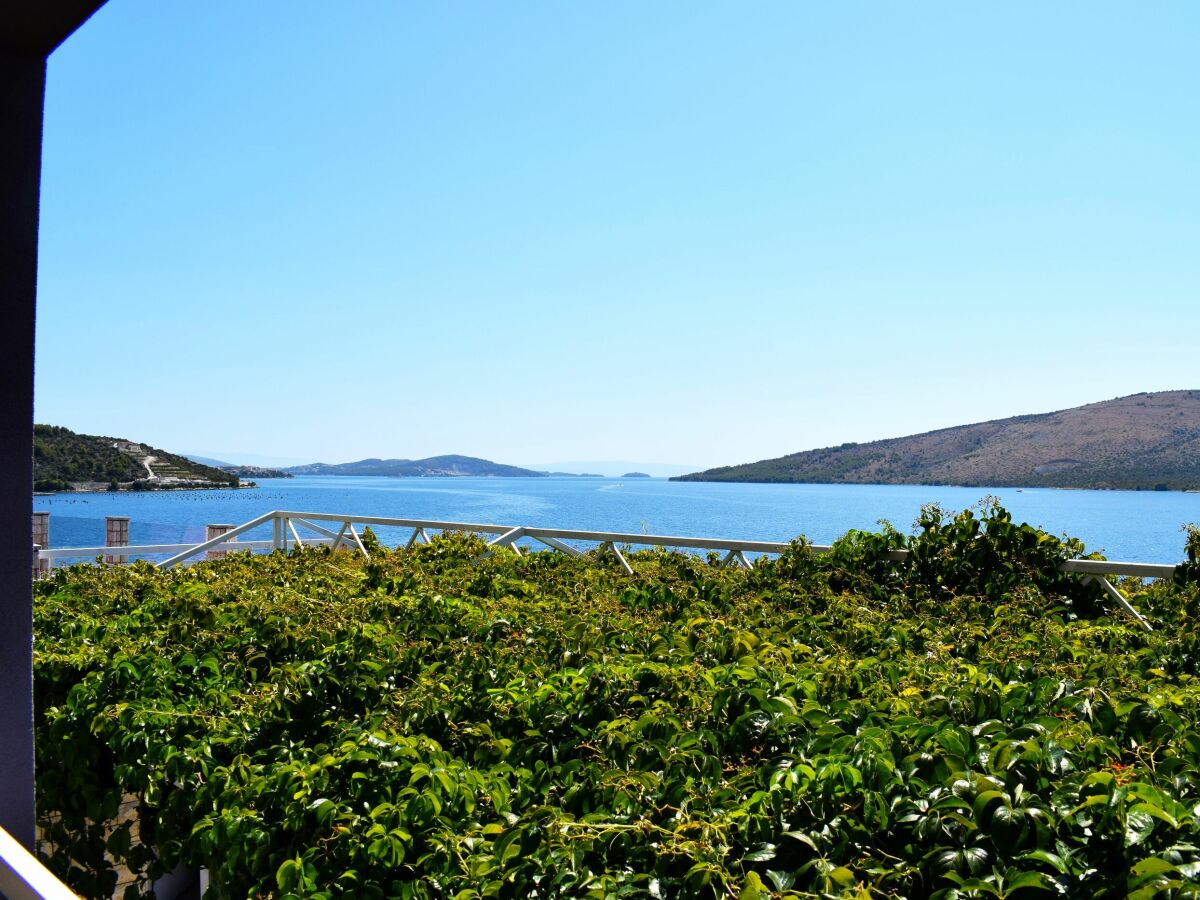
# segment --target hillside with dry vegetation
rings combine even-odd
[[[683,476],[676,480],[760,482],[939,484],[974,486],[1017,486],[1175,490],[1200,488],[1200,389],[1134,395],[1057,412],[1023,416],[949,428],[906,437],[818,449],[742,465],[721,467]]]

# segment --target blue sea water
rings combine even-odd
[[[273,509],[625,532],[785,541],[802,534],[815,543],[829,543],[850,529],[876,530],[881,519],[908,533],[923,503],[935,502],[952,511],[972,506],[989,494],[998,497],[1015,519],[1043,527],[1053,534],[1076,536],[1111,559],[1171,563],[1183,559],[1183,524],[1200,521],[1200,493],[1108,491],[879,485],[718,484],[645,479],[548,477],[536,479],[455,477],[401,478],[324,476],[260,481],[259,488],[235,491],[69,494],[34,497],[34,510],[50,511],[52,547],[94,547],[104,544],[104,516],[131,516],[131,545],[203,541],[206,523],[240,524]],[[380,532],[383,540],[395,540],[399,535]]]

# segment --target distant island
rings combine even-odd
[[[1138,394],[1070,409],[947,428],[911,436],[806,451],[753,463],[715,468],[671,479],[681,481],[901,484],[1151,490],[1186,490],[1200,488],[1200,390],[1184,390]]]
[[[241,478],[259,478],[263,479],[280,478],[290,478],[294,477],[291,473],[280,469],[251,465],[224,465],[216,467],[223,471]]]
[[[238,475],[192,461],[187,458],[122,438],[80,434],[60,426],[34,424],[34,491],[51,492],[80,490],[137,491],[190,488],[235,488],[239,486]]]
[[[652,477],[649,474],[641,472],[628,472],[620,477],[627,478],[648,478]]]
[[[394,477],[469,476],[500,477],[546,477],[546,473],[509,465],[495,463],[488,460],[460,455],[443,455],[416,460],[371,458],[343,464],[316,463],[285,468],[285,472],[295,475],[383,476]]]

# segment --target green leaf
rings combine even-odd
[[[752,863],[769,861],[776,857],[776,845],[767,843],[760,846],[760,848],[746,854],[743,858],[744,861]]]
[[[299,859],[293,858],[284,861],[278,868],[276,872],[276,883],[281,893],[287,894],[296,892],[302,886],[303,876],[303,868]]]
[[[777,870],[770,869],[766,871],[766,877],[770,880],[776,891],[783,892],[792,888],[796,881],[797,876],[795,871]]]
[[[316,819],[319,824],[324,826],[328,825],[337,810],[337,805],[332,801],[326,798],[320,798],[315,800],[309,805],[309,809],[314,811],[316,815]]]
[[[752,871],[746,874],[742,887],[738,895],[738,900],[768,900],[770,892],[766,889],[757,873]]]
[[[1127,810],[1127,816],[1134,811],[1156,818],[1173,828],[1180,828],[1180,823],[1176,818],[1157,805],[1150,803],[1142,802],[1134,805]]]
[[[1140,808],[1143,804],[1139,804],[1126,811],[1125,846],[1130,847],[1141,843],[1149,837],[1154,827],[1154,818],[1147,810]]]
[[[1004,880],[1006,893],[1021,889],[1031,889],[1052,892],[1056,892],[1056,886],[1042,873],[1034,871],[1026,871],[1006,876]]]
[[[817,844],[811,836],[803,832],[797,831],[785,831],[781,836],[801,843],[805,845],[815,853],[820,852]]]
[[[1022,856],[1022,859],[1044,862],[1045,863],[1061,874],[1066,875],[1070,873],[1070,869],[1062,857],[1054,853],[1039,849],[1027,853]]]
[[[828,878],[837,884],[845,888],[855,887],[856,881],[855,877],[851,870],[843,866],[837,866],[828,873]]]
[[[1177,867],[1169,862],[1159,857],[1150,857],[1140,861],[1133,866],[1130,871],[1133,876],[1142,876],[1178,872]]]
[[[996,804],[1008,805],[1007,797],[1001,791],[993,790],[988,790],[980,793],[976,796],[973,806],[973,812],[975,820],[981,827],[985,826],[992,816],[990,808]]]

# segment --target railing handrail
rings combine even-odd
[[[61,547],[37,551],[39,559],[54,560],[101,556],[145,556],[154,554],[177,553],[194,548],[194,542],[173,544],[79,547]],[[231,541],[229,551],[262,550],[274,549],[274,542],[269,539],[253,541]],[[332,543],[327,539],[313,539],[310,543]]]
[[[362,516],[331,513],[306,512],[283,510],[277,510],[270,515],[296,519],[341,522],[348,520],[359,524],[389,526],[411,528],[431,528],[436,530],[463,531],[500,534],[510,530],[514,526],[506,525],[471,523],[373,516]]]
[[[77,895],[45,868],[40,861],[0,826],[0,894],[9,900],[78,900]]]
[[[561,540],[579,540],[588,542],[736,551],[780,554],[792,545],[787,542],[599,531],[459,522],[278,510],[270,515],[293,519],[340,522],[350,521],[361,524],[448,531],[464,531],[477,533],[504,534],[519,528],[522,537],[549,537]],[[1155,578],[1171,578],[1178,565],[1104,560],[1072,559],[1063,562],[1059,568],[1063,571],[1084,574],[1108,574]],[[906,560],[911,553],[906,550],[893,550],[886,553],[889,558],[899,561]],[[808,544],[808,549],[818,554],[832,551],[832,545]]]
[[[1114,575],[1149,578],[1172,578],[1178,566],[1174,564],[1160,564],[1081,559],[1069,559],[1058,565],[1060,571],[1082,574],[1101,575]]]
[[[368,555],[354,524],[413,529],[407,547],[422,539],[428,541],[427,530],[460,531],[494,536],[487,556],[506,545],[520,554],[517,542],[528,537],[557,551],[579,556],[581,552],[564,541],[596,542],[600,552],[611,552],[629,574],[634,572],[617,545],[727,551],[722,564],[751,567],[745,553],[780,554],[792,545],[785,542],[547,528],[347,514],[274,510],[196,545],[177,544],[92,548],[57,548],[53,550],[34,550],[39,559],[77,558],[93,554],[124,557],[174,552],[173,556],[156,565],[167,569],[222,545],[233,545],[226,550],[289,549],[289,531],[294,545],[312,544],[355,547]],[[1081,574],[1099,582],[1104,590],[1149,632],[1150,625],[1106,579],[1114,575],[1148,578],[1171,578],[1177,565],[1100,560],[1070,559],[1058,564],[1059,571]],[[273,533],[272,540],[236,541],[235,537],[271,522]],[[911,554],[907,549],[886,550],[886,558],[905,562]],[[805,545],[813,553],[830,553],[831,545]],[[336,533],[316,522],[337,523],[343,527]],[[321,536],[302,538],[296,526]]]
[[[275,510],[260,516],[204,542],[145,545],[47,548],[37,550],[40,558],[50,560],[99,555],[144,555],[174,552],[182,558],[159,563],[163,568],[224,543],[236,543],[238,550],[269,549],[280,546],[277,540],[236,541],[236,537],[251,529],[282,519],[304,524],[305,520],[441,531],[459,531],[483,534],[505,535],[517,532],[512,542],[522,538],[568,540],[636,546],[719,550],[774,554],[782,553],[792,545],[788,542],[600,531],[420,519],[282,510]],[[1112,575],[1152,578],[1170,578],[1178,565],[1107,560],[1069,559],[1060,564],[1060,570],[1079,574]],[[908,550],[891,550],[886,556],[898,561],[905,561],[910,554]],[[815,553],[830,553],[831,545],[808,544],[808,549]],[[305,539],[305,543],[324,544],[334,542],[329,536]]]

